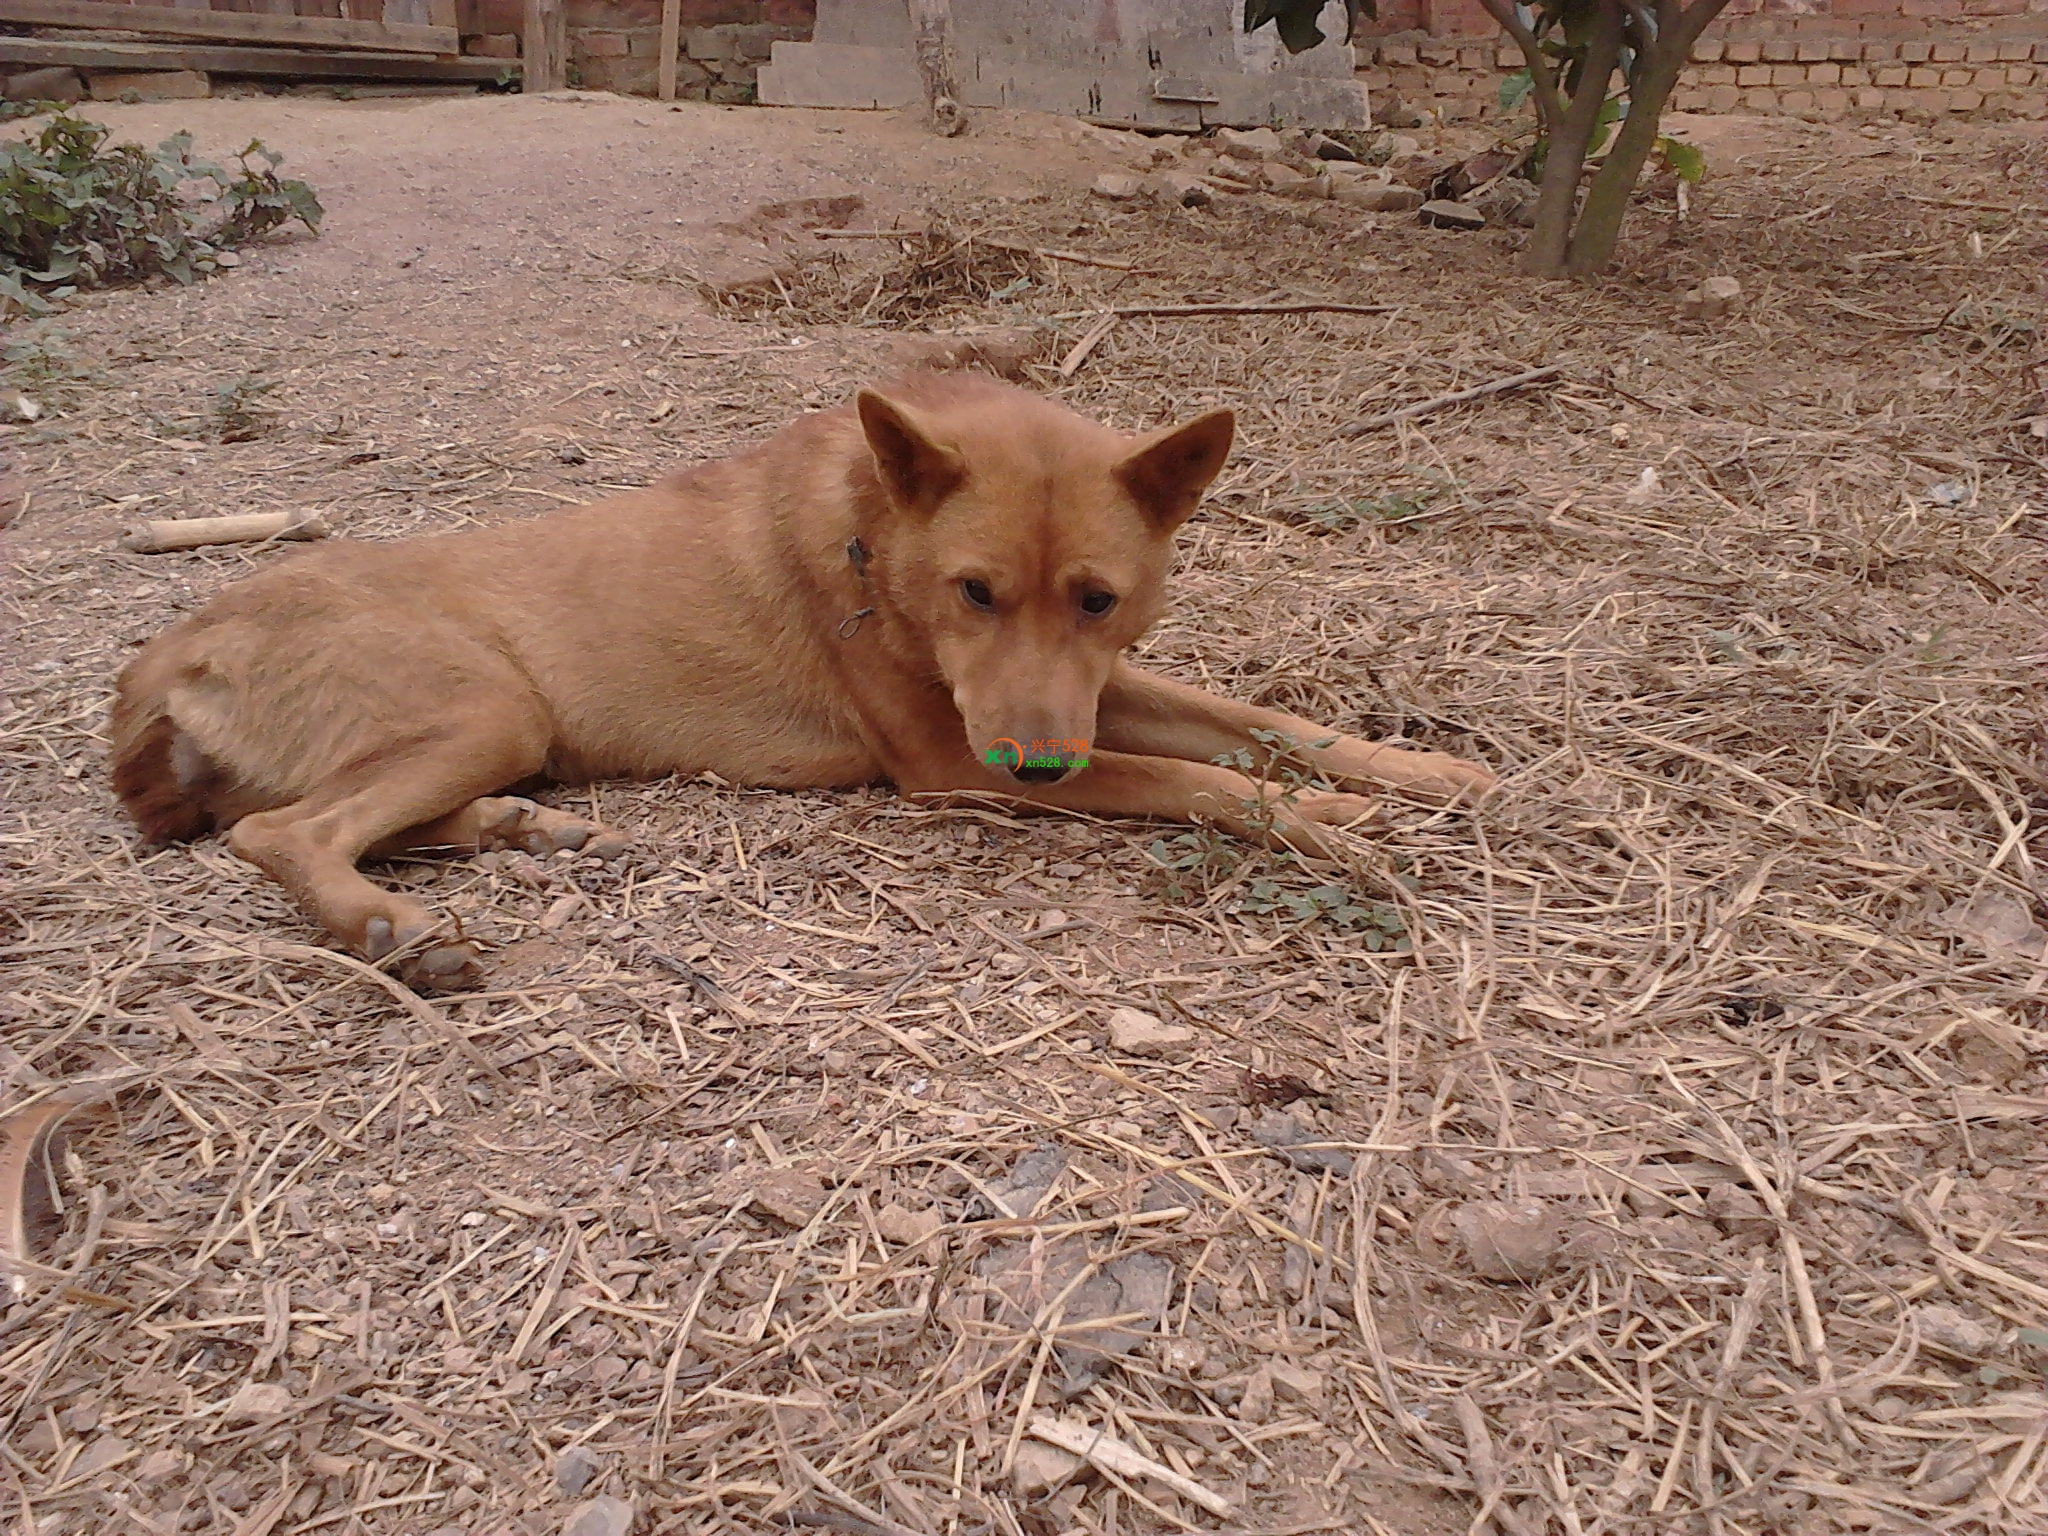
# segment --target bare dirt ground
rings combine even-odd
[[[1713,172],[1682,221],[1665,191],[1639,207],[1619,276],[1595,291],[1518,284],[1509,236],[1251,196],[1205,211],[1102,205],[1082,189],[1129,154],[1073,124],[997,119],[948,144],[887,118],[504,97],[440,103],[211,102],[94,110],[136,138],[190,126],[214,152],[262,135],[329,203],[320,238],[271,240],[218,282],[113,293],[7,334],[9,382],[52,408],[6,440],[32,500],[7,540],[4,1063],[17,1103],[67,1078],[134,1074],[61,1158],[62,1225],[0,1330],[0,1479],[24,1533],[553,1533],[598,1496],[627,1501],[642,1533],[821,1528],[953,1536],[1157,1532],[2037,1532],[2048,1528],[2048,1223],[2040,857],[2045,579],[2048,150],[2037,127],[1864,134],[1786,122],[1696,121]],[[1227,401],[1244,415],[1243,451],[1186,542],[1178,605],[1148,648],[1155,663],[1245,697],[1488,759],[1510,791],[1477,820],[1403,810],[1339,872],[1306,872],[1201,834],[679,782],[562,793],[639,838],[623,864],[510,856],[392,870],[494,947],[489,992],[425,1003],[326,948],[271,887],[212,843],[139,857],[104,788],[102,710],[128,648],[276,550],[123,555],[113,537],[143,517],[309,508],[368,538],[534,515],[753,439],[876,374],[891,336],[851,321],[912,292],[931,327],[1035,325],[1057,358],[1111,305],[1302,298],[1389,306],[1385,314],[1124,318],[1057,390],[1130,428]],[[706,307],[690,232],[776,199],[841,195],[877,225],[935,203],[950,229],[1141,268],[863,240],[743,309]],[[1345,420],[1551,361],[1555,384],[1340,441]],[[1679,319],[1671,294],[1714,272],[1742,281],[1742,310],[1711,326]],[[1075,1469],[1032,1432],[1055,1419],[1150,1461]],[[1169,1025],[1147,1055],[1121,1049],[1129,1007]]]

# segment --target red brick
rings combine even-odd
[[[2039,77],[2041,72],[2030,65],[2008,65],[2004,71],[2007,85],[2013,87],[2023,87],[2033,84]]]
[[[1818,63],[1831,58],[1831,40],[1815,39],[1801,39],[1797,44],[1795,56],[1800,63]]]
[[[2025,62],[2029,60],[2031,52],[2031,45],[2023,39],[1999,43],[1997,56],[1999,60],[2009,62]]]
[[[1974,17],[1993,17],[2023,15],[2029,11],[2028,0],[1963,0],[1963,14]]]
[[[1741,104],[1742,93],[1732,85],[1712,86],[1706,93],[1706,110],[1714,112],[1732,112]]]
[[[1703,67],[1698,73],[1701,84],[1709,86],[1737,84],[1739,70],[1736,66],[1721,64],[1714,64]]]
[[[1909,40],[1900,44],[1896,55],[1900,60],[1909,64],[1925,63],[1931,59],[1933,51],[1932,42],[1923,40]]]
[[[1776,92],[1762,88],[1752,88],[1742,92],[1742,104],[1746,110],[1763,114],[1776,114],[1778,110],[1778,100]]]
[[[1899,46],[1893,43],[1872,41],[1864,43],[1861,56],[1865,61],[1875,63],[1886,63],[1896,60],[1899,56]]]
[[[1466,38],[1487,37],[1498,34],[1498,25],[1477,0],[1422,0],[1422,25],[1433,37],[1455,37]]]
[[[1706,64],[1718,63],[1724,57],[1725,41],[1720,39],[1702,39],[1694,46],[1693,57],[1695,62]]]
[[[587,30],[571,33],[571,49],[586,59],[627,57],[630,51],[627,38],[623,33],[591,31]]]
[[[1942,74],[1940,70],[1926,66],[1918,66],[1910,70],[1904,83],[1909,87],[1915,89],[1933,89],[1941,86]],[[1883,78],[1883,72],[1879,72],[1881,83]]]
[[[1969,87],[1973,82],[1973,72],[1965,68],[1951,67],[1941,71],[1941,83],[1944,87],[1955,88]]]
[[[1802,89],[1785,91],[1780,98],[1780,106],[1785,113],[1796,115],[1812,111],[1815,107],[1815,98],[1811,92]]]
[[[2001,67],[1987,67],[1974,70],[1970,84],[1977,89],[1986,91],[2001,90],[2006,84],[2006,70]]]
[[[1763,40],[1761,58],[1767,62],[1793,62],[1797,56],[1797,44],[1790,38],[1774,37]]]
[[[1901,7],[1902,14],[1911,18],[1953,18],[1961,16],[1961,0],[1902,0]]]
[[[1847,113],[1851,105],[1851,98],[1847,91],[1836,88],[1825,88],[1814,92],[1815,108],[1826,118],[1838,118]]]
[[[1948,98],[1947,110],[1951,112],[1965,113],[1977,110],[1983,103],[1983,93],[1971,88],[1951,89],[1947,94]]]
[[[1905,65],[1888,65],[1879,67],[1873,74],[1874,83],[1879,87],[1890,88],[1906,87],[1910,82],[1910,71]]]
[[[761,16],[762,21],[774,25],[810,29],[815,26],[815,0],[766,0]]]
[[[1873,83],[1871,73],[1860,66],[1843,66],[1841,72],[1841,84],[1849,88],[1868,87]]]
[[[1415,65],[1418,61],[1418,52],[1415,44],[1407,42],[1401,43],[1381,43],[1378,52],[1379,62],[1388,65]]]
[[[1752,39],[1732,39],[1727,42],[1723,56],[1726,61],[1737,64],[1754,64],[1762,58],[1760,41]]]
[[[519,38],[512,34],[487,34],[464,38],[464,51],[473,56],[515,59],[520,56]]]
[[[1855,103],[1858,108],[1868,111],[1881,110],[1885,104],[1885,93],[1878,89],[1866,87],[1855,91]]]
[[[1950,63],[1963,61],[1966,57],[1967,49],[1966,45],[1956,42],[1947,42],[1937,41],[1932,44],[1930,58],[1934,63]]]
[[[1756,87],[1767,86],[1771,83],[1773,66],[1760,64],[1738,66],[1736,84],[1743,87]]]
[[[1816,63],[1807,66],[1806,73],[1807,83],[1814,86],[1835,86],[1841,83],[1843,73],[1840,66],[1832,63]]]
[[[1795,63],[1780,63],[1768,66],[1770,77],[1768,83],[1777,87],[1794,87],[1802,85],[1806,82],[1806,68]]]
[[[1971,43],[1966,50],[1966,58],[1968,62],[1981,64],[1994,62],[2000,58],[1999,45],[1994,41]]]

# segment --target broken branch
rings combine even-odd
[[[160,553],[186,550],[205,546],[261,542],[271,540],[312,540],[326,537],[331,529],[318,513],[282,512],[150,521],[128,530],[119,539],[119,548],[134,553]]]
[[[1148,1478],[1220,1517],[1228,1517],[1234,1509],[1231,1501],[1167,1466],[1144,1455],[1099,1430],[1068,1421],[1042,1416],[1031,1420],[1026,1433],[1091,1462],[1104,1470],[1127,1478]]]
[[[1511,391],[1554,376],[1562,371],[1562,364],[1552,364],[1419,402],[1354,422],[1339,430],[1339,437],[1354,437],[1400,421],[1425,415],[1455,404]]]

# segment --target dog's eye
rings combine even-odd
[[[1090,615],[1099,616],[1111,610],[1117,601],[1115,594],[1101,591],[1084,594],[1080,600],[1080,605],[1084,612]]]
[[[972,606],[985,611],[993,611],[994,601],[991,590],[985,582],[969,578],[961,583],[961,590],[964,597]]]

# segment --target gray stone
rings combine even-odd
[[[1324,1134],[1304,1126],[1291,1115],[1276,1110],[1262,1113],[1250,1132],[1255,1143],[1272,1151],[1297,1170],[1308,1173],[1328,1172],[1343,1177],[1353,1172],[1355,1158],[1340,1149],[1312,1145],[1327,1139]]]
[[[574,1497],[581,1495],[599,1473],[602,1465],[600,1458],[585,1446],[572,1446],[559,1457],[556,1463],[554,1474],[557,1487],[567,1496]]]
[[[1364,184],[1340,182],[1334,187],[1332,195],[1335,201],[1372,211],[1385,212],[1405,212],[1419,208],[1424,201],[1421,191],[1396,184]]]
[[[1421,222],[1428,226],[1471,231],[1485,228],[1487,221],[1484,214],[1467,204],[1444,199],[1439,199],[1423,203],[1419,210]]]
[[[1278,133],[1269,127],[1246,130],[1222,128],[1215,134],[1215,143],[1219,153],[1237,158],[1252,160],[1266,160],[1280,157],[1284,152],[1284,146]]]
[[[1459,1240],[1468,1266],[1475,1275],[1489,1280],[1529,1282],[1553,1269],[1563,1249],[1564,1232],[1557,1208],[1539,1200],[1521,1203],[1471,1202],[1451,1212],[1448,1224]]]
[[[629,1501],[610,1496],[602,1496],[578,1506],[563,1525],[561,1536],[630,1536],[635,1519],[635,1508]]]
[[[71,67],[59,66],[27,70],[10,76],[0,89],[6,100],[18,102],[47,101],[74,104],[86,98],[86,88],[78,72]]]
[[[1158,1058],[1184,1056],[1195,1039],[1195,1032],[1187,1026],[1165,1023],[1153,1014],[1131,1007],[1117,1007],[1110,1012],[1107,1021],[1111,1050],[1122,1054]]]

